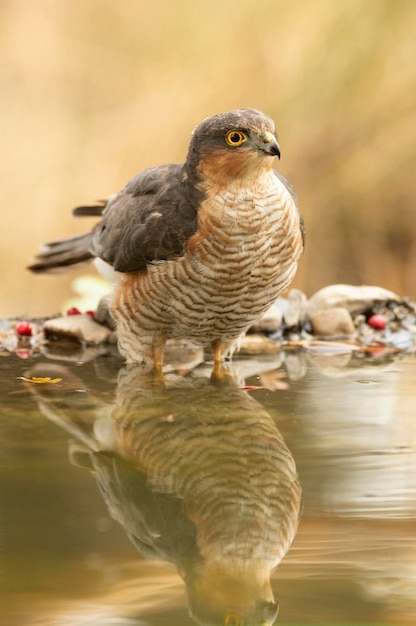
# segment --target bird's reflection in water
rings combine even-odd
[[[110,513],[124,528],[136,546],[146,557],[173,562],[185,583],[190,615],[199,624],[262,625],[275,623],[278,608],[271,589],[270,575],[289,549],[296,533],[301,503],[301,491],[293,458],[270,415],[230,378],[214,383],[207,379],[183,380],[178,384],[159,383],[143,377],[141,367],[127,366],[120,370],[115,400],[110,411],[87,400],[83,423],[82,404],[70,409],[76,394],[69,392],[71,374],[54,371],[51,375],[60,375],[67,381],[66,390],[36,388],[40,406],[50,419],[54,419],[84,443],[72,449],[72,458],[85,464],[86,458],[94,472]],[[79,381],[73,381],[73,389],[79,388]]]

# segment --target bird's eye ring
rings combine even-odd
[[[232,130],[226,133],[225,139],[228,145],[233,146],[238,146],[240,145],[247,140],[247,136],[243,133],[240,131],[236,130]]]

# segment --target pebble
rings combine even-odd
[[[258,321],[250,327],[249,332],[254,333],[274,333],[280,330],[282,323],[283,317],[282,313],[280,309],[275,302]]]
[[[99,302],[97,308],[95,312],[95,320],[101,324],[103,324],[112,330],[115,330],[116,325],[114,320],[111,315],[110,311],[111,301],[111,294],[102,297]]]
[[[305,294],[300,289],[293,289],[289,291],[287,299],[287,306],[284,315],[284,322],[288,328],[297,327],[305,322],[308,304],[308,300]]]
[[[238,351],[239,354],[253,355],[260,354],[271,354],[278,353],[281,349],[280,344],[274,340],[261,335],[250,334],[243,337],[240,344]]]
[[[399,350],[404,350],[408,351],[416,346],[416,339],[415,334],[405,329],[402,329],[398,331],[393,333],[393,332],[386,331],[385,339],[385,343],[393,346]]]
[[[111,333],[110,329],[96,322],[88,315],[72,315],[54,318],[46,321],[43,327],[44,332],[47,339],[54,337],[59,338],[66,338],[84,342],[89,345],[95,345],[104,343],[109,340]]]
[[[311,316],[311,322],[314,335],[322,337],[349,336],[353,336],[356,330],[351,316],[347,309],[340,307],[332,307],[314,312]]]
[[[338,284],[325,287],[314,294],[310,299],[307,306],[307,312],[310,317],[319,310],[337,307],[342,307],[348,310],[352,316],[373,309],[377,304],[389,302],[393,301],[399,303],[401,299],[397,294],[383,288],[376,286],[358,286],[342,284]]]

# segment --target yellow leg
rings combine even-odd
[[[163,377],[163,370],[164,352],[166,340],[165,337],[161,337],[153,342],[152,359],[155,372],[157,376]]]
[[[223,378],[227,377],[231,375],[229,371],[223,364],[223,358],[233,344],[232,342],[223,342],[218,339],[211,343],[211,347],[213,355],[214,361],[214,365],[211,378],[215,380],[219,380]]]

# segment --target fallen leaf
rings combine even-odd
[[[39,384],[50,383],[54,384],[58,383],[62,381],[62,378],[55,378],[53,379],[49,377],[35,377],[29,378],[22,376],[18,377],[18,378],[26,382],[34,383]]]

